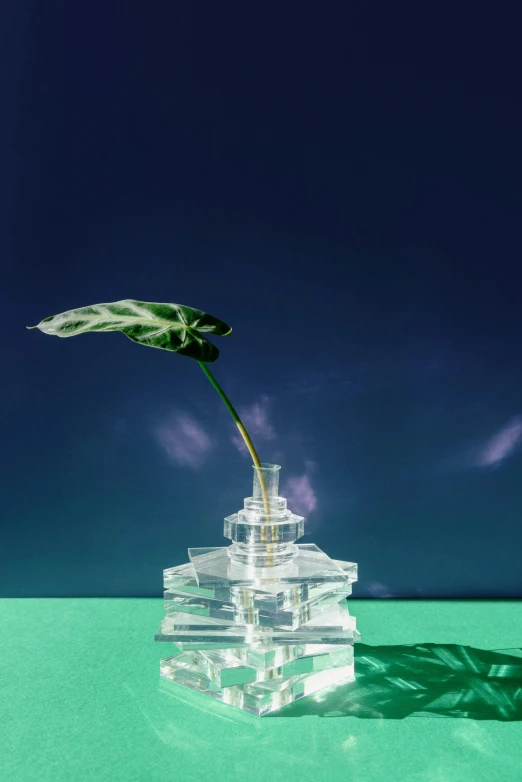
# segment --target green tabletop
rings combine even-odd
[[[363,642],[356,645],[356,682],[302,700],[275,714],[259,719],[159,678],[159,661],[173,646],[152,641],[164,612],[161,599],[19,599],[0,601],[0,779],[4,782],[108,780],[129,782],[211,780],[286,780],[367,780],[497,782],[522,780],[522,601],[441,601],[349,600],[350,612],[356,615]]]

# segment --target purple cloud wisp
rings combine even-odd
[[[486,445],[480,450],[477,466],[487,467],[500,463],[514,452],[518,445],[522,443],[522,415],[517,415],[512,419],[490,439]]]
[[[213,447],[212,440],[199,423],[191,415],[184,413],[178,413],[154,429],[155,436],[170,460],[181,466],[187,466],[197,471],[204,463]]]
[[[315,463],[308,461],[306,463],[306,472],[302,475],[289,478],[284,485],[281,493],[287,500],[288,506],[290,510],[299,515],[306,515],[317,509],[317,497],[311,482],[309,472],[315,467]]]

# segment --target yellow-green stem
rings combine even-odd
[[[205,363],[198,361],[202,369],[228,409],[238,428],[247,446],[255,466],[261,468],[261,463],[250,437],[239,416],[221,387]],[[268,495],[263,473],[261,469],[258,472],[261,490],[268,522],[270,521],[270,508]],[[264,536],[266,539],[266,532]]]

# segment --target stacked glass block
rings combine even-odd
[[[160,662],[160,673],[164,678],[206,694],[227,704],[261,716],[332,685],[352,681],[354,677],[353,643],[361,639],[346,602],[357,576],[357,564],[330,558],[314,544],[295,544],[304,533],[304,517],[292,513],[287,507],[286,499],[278,496],[280,465],[264,464],[254,467],[253,496],[245,498],[243,509],[225,518],[224,535],[232,541],[230,546],[188,549],[190,563],[164,570],[164,604],[166,615],[154,639],[172,644],[172,654]]]

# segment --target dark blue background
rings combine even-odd
[[[250,461],[234,444],[235,426],[194,360],[136,346],[119,333],[57,340],[25,329],[46,316],[79,306],[125,298],[182,303],[205,310],[233,325],[233,335],[215,341],[222,353],[212,370],[248,422],[262,461],[281,463],[281,485],[294,511],[307,515],[306,543],[313,541],[334,557],[359,561],[361,581],[354,593],[363,596],[522,596],[522,507],[521,120],[519,21],[489,7],[389,3],[271,4],[197,2],[15,2],[3,6],[2,47],[7,56],[3,85],[1,242],[3,338],[0,590],[4,596],[160,595],[163,568],[186,561],[187,546],[223,545],[222,518],[240,508],[251,487]]]

